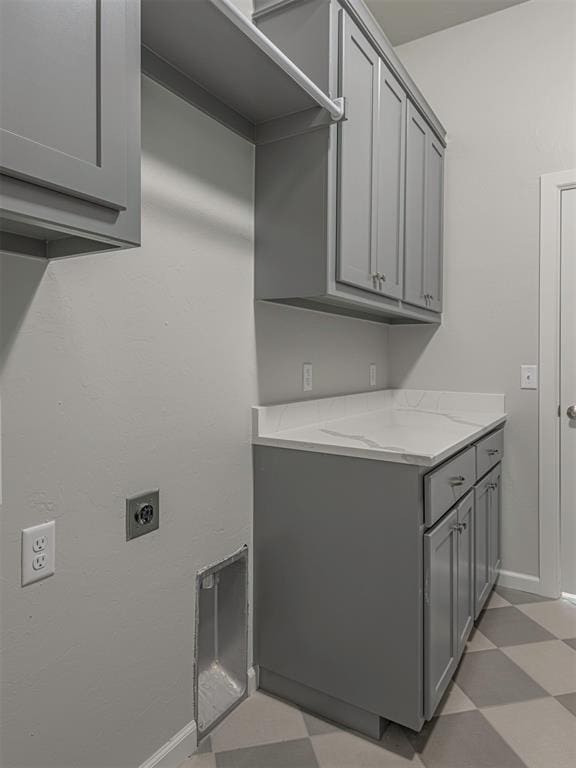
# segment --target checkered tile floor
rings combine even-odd
[[[440,706],[437,716],[418,734],[393,724],[388,726],[381,741],[375,742],[311,716],[290,705],[258,692],[240,705],[200,746],[200,752],[185,762],[180,768],[402,768],[576,768],[576,605],[564,600],[550,601],[530,594],[499,588],[493,594],[471,638],[453,683]]]

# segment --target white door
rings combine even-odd
[[[564,593],[576,594],[576,188],[562,190],[561,196],[561,323],[560,356],[561,364],[560,387],[561,490],[560,497],[561,517],[560,521],[561,559],[561,588]]]

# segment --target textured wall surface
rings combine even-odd
[[[143,82],[143,247],[114,254],[92,255],[48,264],[3,256],[2,274],[5,359],[2,382],[4,498],[1,539],[2,581],[3,677],[1,763],[4,768],[134,768],[193,718],[192,694],[195,571],[249,541],[251,502],[250,406],[256,397],[253,313],[253,147],[145,78]],[[19,529],[51,517],[57,520],[57,571],[53,578],[23,589],[19,585]],[[160,487],[161,530],[130,542],[125,541],[124,498],[153,487]]]
[[[387,356],[388,326],[257,301],[255,308],[259,397],[260,404],[280,403],[293,400],[358,392],[369,389],[369,363],[376,363],[378,389],[386,387],[389,373]],[[302,392],[302,362],[313,363],[313,392]]]
[[[0,522],[2,682],[0,752],[1,768],[135,768],[193,719],[193,639],[195,572],[249,541],[252,504],[250,407],[258,401],[253,294],[253,147],[149,80],[143,79],[142,247],[114,254],[91,255],[50,263],[0,255],[1,382],[4,501]],[[279,307],[258,309],[258,357],[261,362],[261,388],[267,401],[301,397],[301,363],[311,360],[315,366],[314,396],[367,388],[368,362],[377,361],[383,383],[386,327]],[[20,587],[20,529],[48,519],[57,519],[56,576],[25,588]],[[161,530],[125,543],[124,498],[155,487],[161,488]]]
[[[396,48],[399,55],[446,126],[449,134],[446,168],[445,275],[445,320],[437,333],[416,326],[390,329],[390,361],[392,384],[399,386],[505,393],[510,418],[506,434],[503,531],[504,569],[521,573],[538,575],[538,393],[520,390],[520,364],[538,362],[539,203],[539,175],[576,166],[575,73],[575,3],[571,0],[534,0]]]

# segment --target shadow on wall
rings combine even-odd
[[[46,271],[48,262],[44,260],[0,253],[0,376],[2,372],[14,340],[21,326]]]
[[[142,81],[142,98],[145,118],[142,122],[142,148],[143,220],[159,220],[160,215],[165,226],[167,216],[172,219],[175,233],[184,231],[196,241],[203,242],[205,238],[215,238],[220,242],[235,246],[240,242],[251,245],[253,241],[253,217],[246,214],[253,207],[253,183],[247,184],[246,163],[250,161],[253,175],[253,146],[247,156],[248,143],[185,102],[174,97],[144,75]],[[217,151],[223,139],[229,144],[231,151]],[[172,119],[166,121],[165,112],[169,108]],[[193,135],[189,134],[192,119],[194,127]],[[232,152],[235,144],[239,152]]]

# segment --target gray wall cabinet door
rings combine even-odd
[[[339,125],[339,189],[338,280],[363,289],[378,291],[379,287],[375,274],[376,229],[373,210],[376,191],[377,179],[374,168],[374,146],[377,122],[379,60],[375,51],[361,32],[345,13],[340,13],[341,50],[341,92],[346,98],[347,119]]]
[[[127,202],[126,155],[127,151],[126,90],[126,0],[68,0],[56,3],[51,0],[2,0],[0,11],[0,92],[3,96],[0,123],[0,173],[22,179],[118,210],[125,209]]]
[[[474,622],[474,492],[470,493],[459,505],[457,518],[458,528],[458,555],[457,620],[458,656],[462,653]]]
[[[489,573],[491,586],[496,581],[501,564],[501,547],[500,543],[501,535],[501,467],[499,464],[488,476],[490,484],[489,491],[490,502],[489,503],[489,516],[490,520],[489,525]]]
[[[438,312],[442,310],[443,218],[443,174],[444,150],[432,131],[414,107],[408,103],[406,154],[406,199],[404,269],[405,276],[404,297],[407,302]]]
[[[428,308],[438,312],[442,311],[442,283],[443,247],[443,163],[444,151],[442,146],[429,129],[428,131],[426,197],[426,246],[425,250],[428,303]]]
[[[475,618],[478,617],[489,594],[491,586],[490,555],[490,481],[489,476],[477,486],[475,492],[475,556],[474,560],[475,566]]]
[[[406,171],[405,249],[404,254],[404,300],[416,305],[427,308],[426,244],[427,246],[426,215],[427,182],[426,177],[427,162],[428,130],[425,122],[415,108],[409,102],[407,112]]]
[[[424,535],[425,581],[425,716],[428,720],[433,714],[450,681],[458,660],[458,644],[456,628],[457,606],[457,563],[458,509],[449,513],[433,528]]]
[[[380,59],[379,66],[379,97],[378,124],[376,140],[377,196],[376,205],[377,237],[376,273],[378,273],[381,293],[394,298],[401,298],[403,289],[404,213],[406,117],[407,103],[406,94],[385,63]]]

